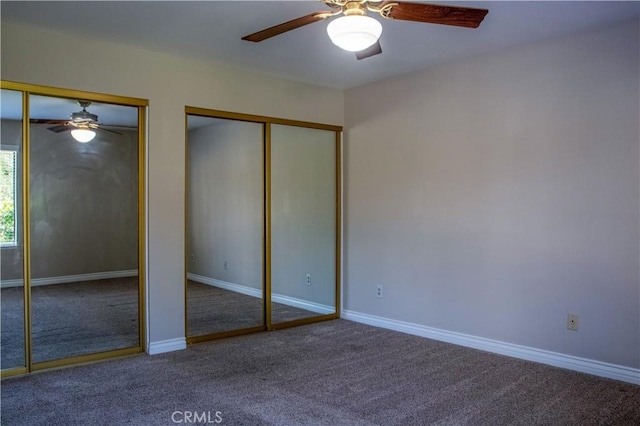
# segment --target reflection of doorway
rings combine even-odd
[[[337,317],[339,276],[339,178],[338,167],[339,128],[278,120],[277,126],[266,118],[187,107],[186,248],[186,335],[189,343],[215,338],[307,323]]]
[[[3,82],[2,132],[12,131],[20,145],[20,163],[25,181],[16,181],[17,209],[22,211],[16,217],[18,239],[10,251],[3,246],[1,255],[10,254],[11,263],[3,261],[0,290],[2,299],[2,376],[39,369],[134,353],[142,351],[142,254],[143,168],[143,137],[138,129],[143,127],[145,101],[140,100]],[[18,93],[25,101],[13,106],[6,106],[4,92]],[[99,96],[100,101],[88,102],[93,96]],[[83,130],[85,134],[78,135],[74,130]]]

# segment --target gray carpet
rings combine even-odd
[[[152,356],[142,355],[2,380],[2,425],[173,425],[172,419],[184,420],[184,412],[195,412],[215,420],[217,411],[225,425],[617,425],[640,425],[640,387],[629,384],[506,357],[342,320],[335,320],[305,326],[190,345],[187,350]]]

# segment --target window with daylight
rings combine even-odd
[[[6,149],[3,147],[0,151],[0,246],[17,246],[17,238],[16,231],[17,227],[16,196],[16,183],[17,150],[13,149]]]

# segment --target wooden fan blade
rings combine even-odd
[[[53,132],[58,133],[65,131],[71,130],[72,126],[64,125],[57,125],[59,126],[55,126],[47,128],[49,130]]]
[[[120,129],[127,129],[138,130],[138,126],[136,125],[133,126],[121,124],[109,124],[99,123],[95,123],[99,128],[112,127]]]
[[[68,122],[68,120],[50,119],[30,119],[30,123],[33,124],[64,124]]]
[[[102,131],[104,131],[112,133],[119,135],[122,135],[122,133],[112,130],[102,127],[98,127],[97,130]]]
[[[387,17],[395,19],[438,24],[472,28],[477,28],[489,11],[485,9],[481,9],[451,6],[404,2],[400,1],[398,2],[390,1],[384,3],[381,8],[389,4],[398,3],[391,7]]]
[[[244,37],[241,39],[243,40],[255,42],[259,42],[286,32],[324,19],[334,14],[332,12],[318,12],[295,19],[263,30]]]
[[[382,53],[382,51],[381,46],[379,41],[376,42],[376,43],[369,47],[363,50],[356,52],[355,53],[357,59],[360,60]]]

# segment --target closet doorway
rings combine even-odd
[[[336,318],[339,311],[340,261],[340,127],[196,108],[186,107],[186,242],[185,265],[186,335],[189,343],[241,334],[287,327]]]
[[[2,102],[2,268],[0,273],[2,309],[2,376],[136,353],[143,351],[144,249],[144,138],[145,100],[2,81]]]

